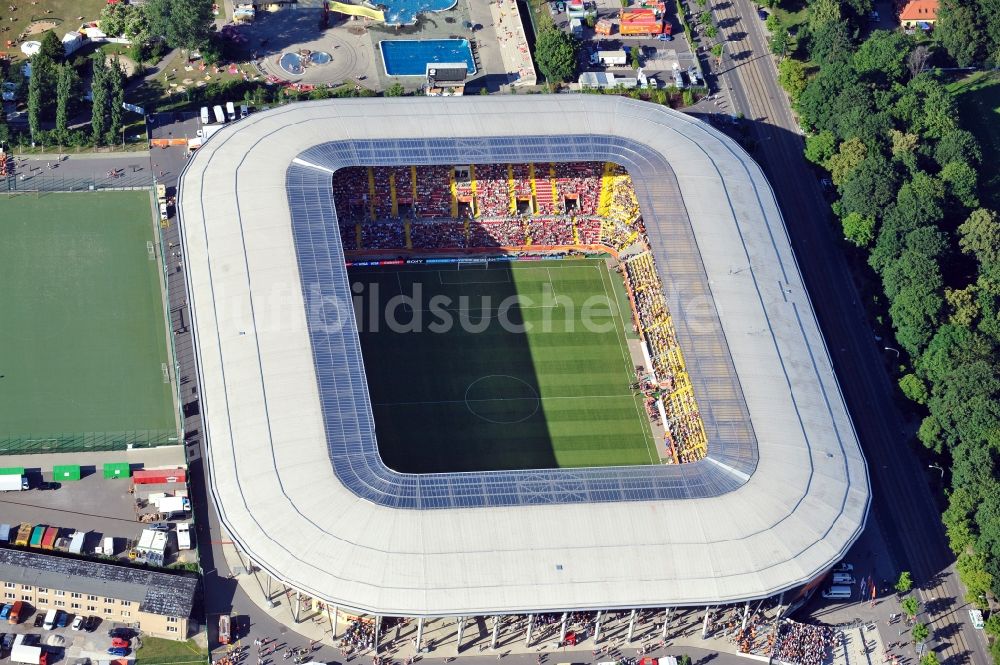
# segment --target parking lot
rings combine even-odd
[[[76,615],[59,611],[54,628],[47,628],[44,624],[46,613],[42,611],[29,610],[31,614],[21,617],[20,624],[10,625],[4,621],[0,628],[0,655],[8,658],[17,635],[24,635],[22,644],[42,647],[48,664],[59,662],[79,664],[81,660],[104,661],[117,657],[130,657],[134,649],[141,645],[140,639],[131,628],[105,621],[95,615],[80,614]],[[114,645],[123,650],[112,655],[109,651]],[[111,632],[117,637],[113,639]]]

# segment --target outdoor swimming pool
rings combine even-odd
[[[301,75],[307,66],[327,64],[332,60],[332,56],[328,53],[316,51],[303,51],[299,53],[291,52],[284,53],[279,60],[279,64],[283,70],[293,75]]]
[[[437,40],[386,40],[378,42],[387,76],[425,76],[427,63],[454,63],[465,62],[470,75],[476,74],[476,69],[469,41],[465,39],[441,39]]]
[[[417,17],[420,13],[444,11],[452,8],[457,4],[457,0],[381,0],[381,4],[385,5],[385,24],[390,25],[410,25],[416,22]]]

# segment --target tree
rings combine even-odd
[[[104,139],[107,126],[107,114],[110,95],[108,69],[106,65],[103,52],[97,50],[92,57],[92,64],[93,70],[91,86],[92,106],[91,129],[94,141],[99,144]]]
[[[765,21],[765,25],[768,31],[772,33],[777,32],[782,26],[780,18],[776,13],[769,13]]]
[[[953,161],[945,165],[940,174],[941,179],[945,184],[947,193],[966,208],[973,208],[979,205],[977,189],[977,173],[966,161]]]
[[[893,157],[900,158],[907,154],[914,152],[919,142],[919,138],[916,134],[903,132],[892,128],[889,133],[891,142],[891,152]]]
[[[966,220],[958,227],[959,237],[959,247],[964,253],[974,255],[983,266],[992,266],[1000,264],[1000,220],[995,212],[984,208],[980,208],[973,211]]]
[[[70,65],[64,64],[59,67],[56,89],[56,107],[55,130],[60,142],[65,141],[68,129],[68,119],[73,109],[77,89],[79,85],[79,78],[74,68]]]
[[[717,61],[721,61],[724,50],[724,46],[721,44],[717,44],[712,47],[711,51],[712,55],[716,58]]]
[[[958,128],[951,128],[943,133],[938,141],[934,151],[934,159],[942,168],[948,163],[954,161],[964,161],[977,166],[982,160],[982,153],[981,148],[977,140],[971,132]]]
[[[44,94],[43,90],[44,80],[47,75],[41,67],[33,67],[32,75],[29,80],[28,89],[28,101],[27,99],[29,129],[32,139],[39,135]]]
[[[914,642],[919,643],[925,642],[930,637],[930,632],[927,626],[923,623],[916,623],[913,627],[911,632]]]
[[[148,21],[151,34],[162,35],[171,48],[197,49],[207,45],[212,29],[213,19],[211,5],[211,0],[151,0],[143,6]]]
[[[788,53],[790,46],[790,36],[788,31],[785,27],[780,27],[769,37],[769,44],[772,54],[783,57]]]
[[[807,85],[806,64],[794,58],[785,58],[778,64],[778,77],[779,83],[790,96],[794,103]]]
[[[897,593],[902,594],[908,593],[912,588],[913,584],[910,572],[908,571],[902,571],[900,574],[895,586]],[[913,617],[916,613],[916,611],[909,613]]]
[[[950,312],[949,321],[957,326],[970,327],[979,315],[979,308],[975,292],[975,284],[962,289],[945,288],[944,296]]]
[[[934,651],[928,650],[923,655],[920,660],[920,665],[938,665],[939,661]]]
[[[385,97],[399,97],[405,95],[405,89],[403,85],[397,81],[385,90]]]
[[[959,66],[964,67],[979,63],[984,58],[986,46],[985,38],[979,18],[979,9],[974,2],[967,2],[963,0],[940,0],[934,34],[935,39],[948,53]]]
[[[927,46],[923,45],[917,45],[910,53],[907,58],[907,68],[911,78],[916,76],[923,71],[930,57],[931,53]]]
[[[896,197],[899,186],[899,176],[893,165],[879,153],[867,155],[841,187],[841,200],[845,213],[856,212],[867,217],[877,218],[883,215],[886,209]]]
[[[712,14],[706,10],[699,15],[699,23],[704,26],[712,25]]]
[[[925,404],[928,398],[928,393],[926,383],[913,373],[908,373],[901,377],[898,382],[901,390],[907,398],[919,404]]]
[[[538,37],[535,50],[536,61],[541,72],[549,82],[564,82],[572,79],[576,72],[577,60],[577,42],[571,35],[553,27],[544,28]]]
[[[829,159],[826,166],[831,173],[831,178],[834,184],[841,185],[850,177],[851,173],[861,165],[867,154],[867,146],[857,137],[846,140],[840,144],[838,152]]]
[[[904,613],[910,618],[914,617],[919,613],[920,607],[919,601],[914,596],[906,596],[901,602],[901,606]]]
[[[865,247],[871,244],[874,239],[875,235],[874,231],[876,223],[874,217],[866,217],[856,212],[849,212],[842,220],[842,226],[845,238],[853,244],[859,247]]]
[[[834,134],[828,130],[823,131],[806,137],[805,148],[805,155],[808,160],[818,165],[825,166],[837,150],[837,140]],[[794,60],[788,60],[784,62],[794,62]]]
[[[39,51],[35,56],[41,56],[51,63],[56,63],[62,60],[65,54],[65,48],[60,40],[53,31],[49,30],[44,33]]]
[[[714,25],[709,24],[705,29],[705,34],[707,38],[713,40],[717,37],[718,33],[718,28]]]
[[[876,82],[883,83],[889,83],[902,80],[907,72],[906,63],[907,58],[913,45],[912,40],[906,35],[898,31],[876,30],[858,48],[853,57],[853,63],[856,70],[861,74]]]
[[[108,130],[108,144],[116,143],[123,127],[125,74],[117,57],[115,57],[107,69],[108,103],[108,108],[110,119]]]
[[[840,61],[846,61],[851,57],[854,47],[850,29],[845,22],[839,21],[820,25],[817,29],[810,32],[809,41],[809,54],[812,59],[822,64],[827,64]]]

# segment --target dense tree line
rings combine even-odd
[[[1000,66],[1000,0],[941,0],[934,35],[935,39],[947,52],[959,67],[964,67],[984,65],[990,67]]]
[[[865,252],[868,263],[881,280],[886,306],[899,345],[909,357],[899,384],[903,393],[924,411],[918,437],[923,445],[951,460],[949,506],[943,518],[970,601],[985,607],[987,594],[1000,595],[1000,486],[997,453],[1000,446],[1000,227],[996,213],[980,206],[978,174],[983,154],[975,137],[960,126],[954,102],[940,78],[924,66],[932,52],[901,32],[876,31],[860,42],[857,20],[869,9],[864,4],[813,0],[798,59],[781,62],[778,79],[789,93],[807,135],[805,157],[827,170],[838,197],[832,206],[845,238]],[[997,47],[1000,0],[965,3],[943,0],[945,25],[937,36],[949,53],[961,62],[958,41],[949,31],[967,11],[961,4],[991,6],[989,19],[983,9],[972,9],[982,34],[967,57],[985,59],[1000,55]],[[1000,615],[986,627],[1000,634]],[[994,658],[1000,663],[1000,641],[994,640]]]

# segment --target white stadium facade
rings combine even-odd
[[[253,115],[223,128],[193,154],[180,180],[179,208],[192,330],[195,334],[208,479],[221,522],[243,553],[274,580],[328,606],[379,616],[436,617],[715,605],[769,597],[814,581],[844,556],[865,525],[871,495],[866,464],[771,188],[759,167],[735,142],[698,120],[666,108],[613,96],[520,95],[438,99],[419,98],[338,100],[292,104]],[[691,464],[415,475],[393,472],[380,460],[331,187],[338,169],[350,166],[586,161],[615,161],[630,171],[708,435],[708,457]]]

